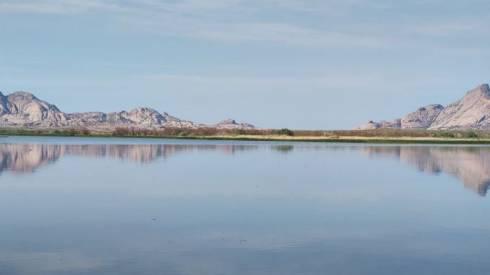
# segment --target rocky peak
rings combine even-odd
[[[392,121],[382,121],[378,122],[374,121],[371,120],[364,124],[363,124],[356,128],[356,130],[372,130],[382,128],[398,129],[401,128],[401,119],[396,119]]]
[[[231,119],[226,119],[222,121],[217,124],[239,124],[235,121],[237,120]]]
[[[482,96],[488,98],[490,98],[490,88],[488,84],[483,84],[469,91],[466,96]]]
[[[147,107],[138,107],[133,109],[129,112],[132,113],[146,113],[150,114],[157,113],[159,112],[155,110],[155,109]]]
[[[380,123],[371,120],[357,127],[356,130],[371,130],[380,128]]]
[[[7,97],[11,100],[38,100],[38,98],[36,97],[31,93],[23,91],[17,91],[12,93]]]
[[[7,113],[9,110],[8,104],[8,100],[6,96],[5,97],[1,91],[0,94],[0,115]]]
[[[490,93],[490,88],[489,84],[482,84],[481,87],[482,91],[483,89],[487,95],[488,94]]]
[[[443,110],[445,108],[439,104],[435,104],[422,107],[418,109],[418,110],[407,115],[401,120],[401,128],[408,129],[422,129],[430,127],[431,125]]]
[[[481,85],[467,92],[467,94],[460,100],[450,105],[456,105],[463,102],[470,102],[475,103],[485,99],[488,100],[490,99],[490,92],[488,86],[489,85]]]
[[[62,121],[66,120],[66,116],[55,106],[39,99],[32,94],[27,92],[19,91],[20,92],[15,92],[3,98],[2,112],[3,120],[15,125],[25,125],[60,126]]]
[[[220,122],[215,125],[216,128],[225,129],[251,129],[256,128],[252,125],[247,123],[238,123],[236,120],[232,119],[227,119]]]
[[[31,93],[22,91],[17,91],[7,96],[8,101],[12,107],[12,112],[21,112],[25,110],[25,109],[29,109],[33,108],[38,109],[41,111],[47,111],[60,112],[60,110],[54,105],[48,103],[39,99]]]
[[[154,109],[146,107],[138,107],[128,112],[126,118],[134,123],[135,123],[142,126],[157,126],[162,124],[167,121],[166,120],[164,116]]]
[[[460,100],[450,105],[456,105],[461,103],[472,104],[480,102],[482,100],[490,100],[490,89],[488,85],[489,84],[483,84],[467,92],[465,96]]]
[[[467,94],[460,100],[446,107],[441,113],[430,127],[430,129],[481,129],[485,130],[490,129],[490,89],[488,84],[483,84],[467,92]]]

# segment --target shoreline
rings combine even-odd
[[[230,141],[263,141],[292,142],[332,143],[348,143],[371,144],[442,144],[463,145],[467,144],[482,145],[490,145],[490,138],[452,138],[430,137],[415,137],[405,136],[397,137],[375,136],[368,137],[362,136],[299,136],[277,135],[216,135],[208,136],[204,135],[200,136],[187,136],[165,135],[157,136],[145,135],[116,135],[107,133],[95,134],[77,134],[55,133],[12,133],[8,134],[0,132],[0,138],[23,136],[34,137],[67,137],[90,138],[117,138],[162,139],[195,140]]]
[[[283,136],[272,137],[250,136],[245,135],[243,136],[212,136],[190,137],[165,137],[163,138],[183,139],[206,140],[218,140],[231,141],[235,140],[240,141],[267,141],[290,142],[304,142],[327,143],[353,143],[394,144],[452,144],[456,145],[461,144],[482,144],[480,145],[490,144],[490,139],[472,139],[428,138],[417,138],[407,137],[397,138],[375,137],[359,137],[345,136],[328,138],[322,137],[317,137],[299,136],[295,137]]]

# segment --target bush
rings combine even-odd
[[[128,130],[130,129],[126,128],[118,127],[120,128],[116,128],[113,132],[112,135],[115,136],[128,136],[130,131]]]
[[[470,131],[466,133],[465,136],[467,138],[477,138],[479,137],[477,133],[474,131]]]
[[[279,130],[278,129],[277,134],[281,135],[294,136],[294,132],[292,130],[285,128]]]
[[[456,137],[455,133],[446,131],[440,131],[442,132],[437,132],[433,134],[433,137],[452,138],[455,138]]]

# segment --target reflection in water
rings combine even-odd
[[[100,144],[73,145],[69,144],[0,144],[0,174],[4,171],[12,171],[18,173],[32,173],[38,168],[54,162],[67,155],[102,158],[106,157],[143,163],[149,163],[160,158],[168,158],[178,153],[198,151],[217,151],[227,154],[233,154],[237,152],[258,149],[258,145],[242,145],[234,144],[224,145],[202,144],[156,144],[134,145]],[[420,171],[435,174],[444,173],[455,176],[468,188],[473,190],[484,197],[490,186],[490,148],[486,147],[404,146],[356,146],[348,145],[322,146],[314,145],[305,147],[288,144],[270,145],[270,150],[282,153],[294,154],[295,149],[333,152],[341,150],[360,151],[367,154],[371,157],[392,157],[398,159],[402,162],[416,167]]]
[[[160,158],[167,158],[173,155],[181,152],[204,151],[219,151],[228,154],[233,154],[238,151],[254,150],[258,146],[250,145],[194,145],[172,144],[122,145],[112,144],[100,144],[72,145],[66,144],[62,145],[48,144],[0,144],[0,173],[7,170],[19,173],[26,173],[33,172],[38,168],[54,162],[65,156],[69,155],[102,158],[107,157],[124,160],[128,160],[140,163],[149,163]]]
[[[486,147],[447,147],[443,146],[439,147],[419,146],[377,146],[375,147],[365,147],[364,150],[370,157],[394,157],[402,162],[416,167],[419,171],[434,174],[445,173],[456,177],[463,183],[465,187],[475,191],[482,196],[486,195],[490,185],[490,148]]]
[[[293,151],[294,150],[294,146],[292,145],[275,145],[277,146],[272,146],[271,149],[278,152],[285,153],[289,153]]]
[[[412,166],[422,171],[452,175],[482,195],[487,191],[489,179],[490,147],[420,146],[390,146],[349,144],[253,142],[236,142],[225,144],[209,141],[170,141],[166,144],[151,144],[154,140],[129,140],[139,145],[118,145],[119,139],[89,140],[90,145],[74,145],[87,141],[78,139],[48,138],[44,144],[24,144],[39,139],[15,138],[21,144],[0,144],[0,172],[24,173],[30,176],[0,175],[0,206],[2,210],[0,232],[0,275],[130,274],[151,275],[155,274],[200,275],[233,274],[238,275],[355,274],[398,275],[427,274],[490,274],[486,251],[490,238],[489,204],[475,196],[461,196],[460,186],[447,185],[448,192],[441,196],[440,187],[446,179],[417,174]],[[41,173],[30,173],[59,161]]]

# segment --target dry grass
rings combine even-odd
[[[251,130],[236,129],[196,128],[197,129],[181,128],[148,129],[128,128],[116,128],[115,130],[61,129],[31,129],[5,128],[0,130],[0,134],[5,135],[36,135],[59,136],[100,136],[133,137],[176,138],[205,139],[242,140],[266,140],[289,141],[313,141],[336,142],[399,142],[422,143],[490,143],[490,132],[478,131],[471,130],[467,131],[438,131],[416,130],[385,129],[369,130],[358,130],[320,131],[300,130],[278,129],[249,129]]]

